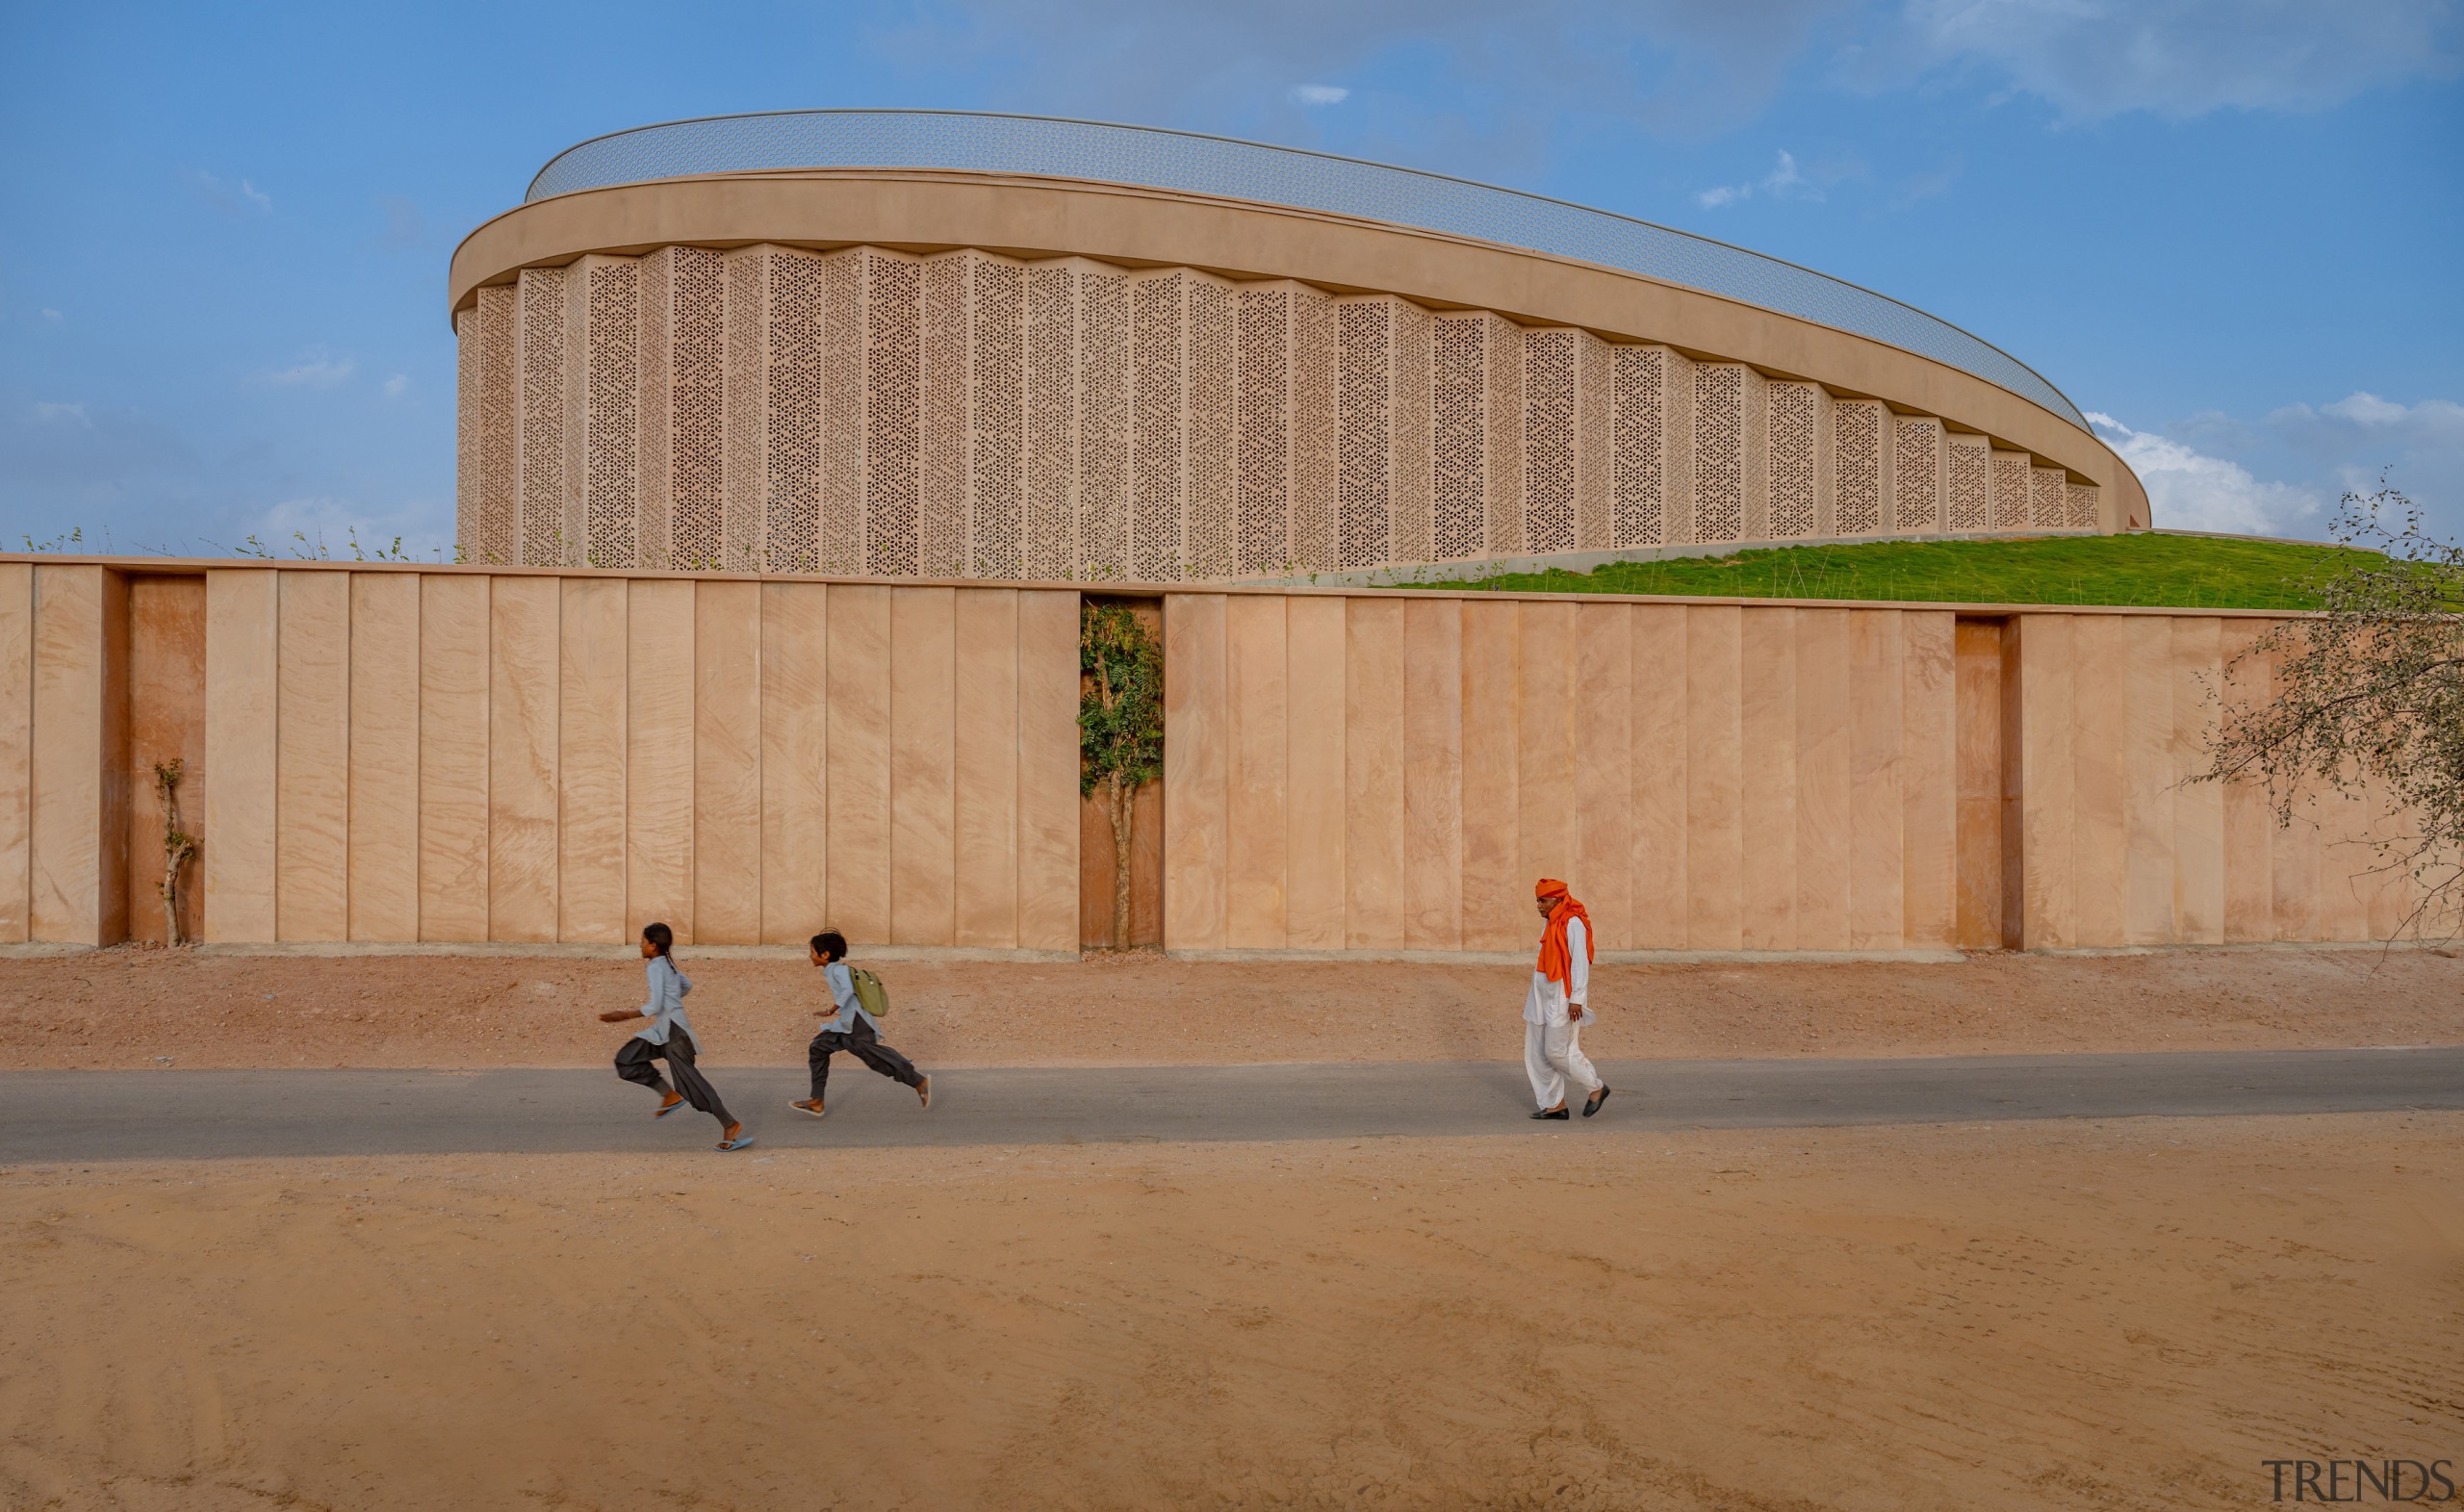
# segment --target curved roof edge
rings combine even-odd
[[[818,169],[933,169],[1054,177],[1232,198],[1385,222],[1587,262],[1702,291],[1858,334],[1931,358],[2011,391],[2087,429],[2085,414],[2047,379],[1998,346],[1905,302],[1797,265],[1697,235],[1565,201],[1417,169],[1171,129],[1006,114],[919,110],[831,109],[704,117],[636,127],[589,139],[552,157],[526,192],[525,204],[587,190],[714,174]]]

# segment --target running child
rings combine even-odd
[[[648,1000],[641,1009],[600,1013],[603,1022],[617,1023],[648,1018],[649,1026],[636,1032],[614,1058],[618,1077],[660,1093],[663,1101],[653,1116],[662,1118],[686,1104],[716,1118],[722,1126],[721,1151],[740,1150],[753,1142],[695,1064],[697,1048],[681,1000],[693,987],[672,960],[673,933],[664,922],[653,922],[642,931],[641,953],[647,961]],[[677,1086],[672,1089],[652,1062],[664,1059]]]
[[[871,1069],[915,1089],[923,1107],[930,1108],[932,1078],[919,1072],[906,1057],[879,1039],[879,1024],[860,1000],[852,969],[845,963],[849,946],[841,933],[829,929],[809,939],[810,963],[821,968],[833,1000],[833,1009],[816,1012],[816,1016],[829,1018],[808,1046],[810,1099],[791,1102],[791,1108],[815,1118],[824,1116],[824,1100],[831,1058],[838,1051],[847,1051]]]

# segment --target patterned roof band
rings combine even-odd
[[[1879,341],[1951,366],[2015,393],[2086,429],[2086,418],[2056,387],[2010,354],[1921,310],[1809,269],[1678,230],[1546,197],[1407,168],[1171,130],[1013,115],[889,110],[818,110],[708,117],[636,128],[585,141],[555,156],[531,182],[525,202],[613,185],[709,174],[832,167],[919,168],[1063,177],[1203,194],[1384,221],[1600,265],[1703,291]]]

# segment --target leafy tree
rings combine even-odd
[[[2346,494],[2332,526],[2341,543],[2369,551],[2318,580],[2322,614],[2278,625],[2236,659],[2272,660],[2272,699],[2263,706],[2228,708],[2202,780],[2255,779],[2264,782],[2279,824],[2290,825],[2300,807],[2322,791],[2393,805],[2406,819],[2404,832],[2376,841],[2382,866],[2410,874],[2421,901],[2403,927],[2416,931],[2426,918],[2453,919],[2464,901],[2464,547],[2428,534],[2418,506],[2400,491],[2384,486],[2372,495]]]
[[[1124,950],[1130,943],[1132,845],[1135,797],[1138,789],[1161,777],[1164,740],[1162,651],[1155,638],[1133,610],[1122,604],[1087,601],[1082,609],[1081,703],[1082,798],[1103,790],[1115,846],[1114,945]]]

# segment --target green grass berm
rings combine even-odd
[[[1826,545],[1750,550],[1727,555],[1606,564],[1585,574],[1560,570],[1399,583],[1392,586],[1491,590],[1993,604],[2020,603],[2297,610],[2318,608],[2317,579],[2377,554],[2331,545],[2152,532],[2118,535]]]

